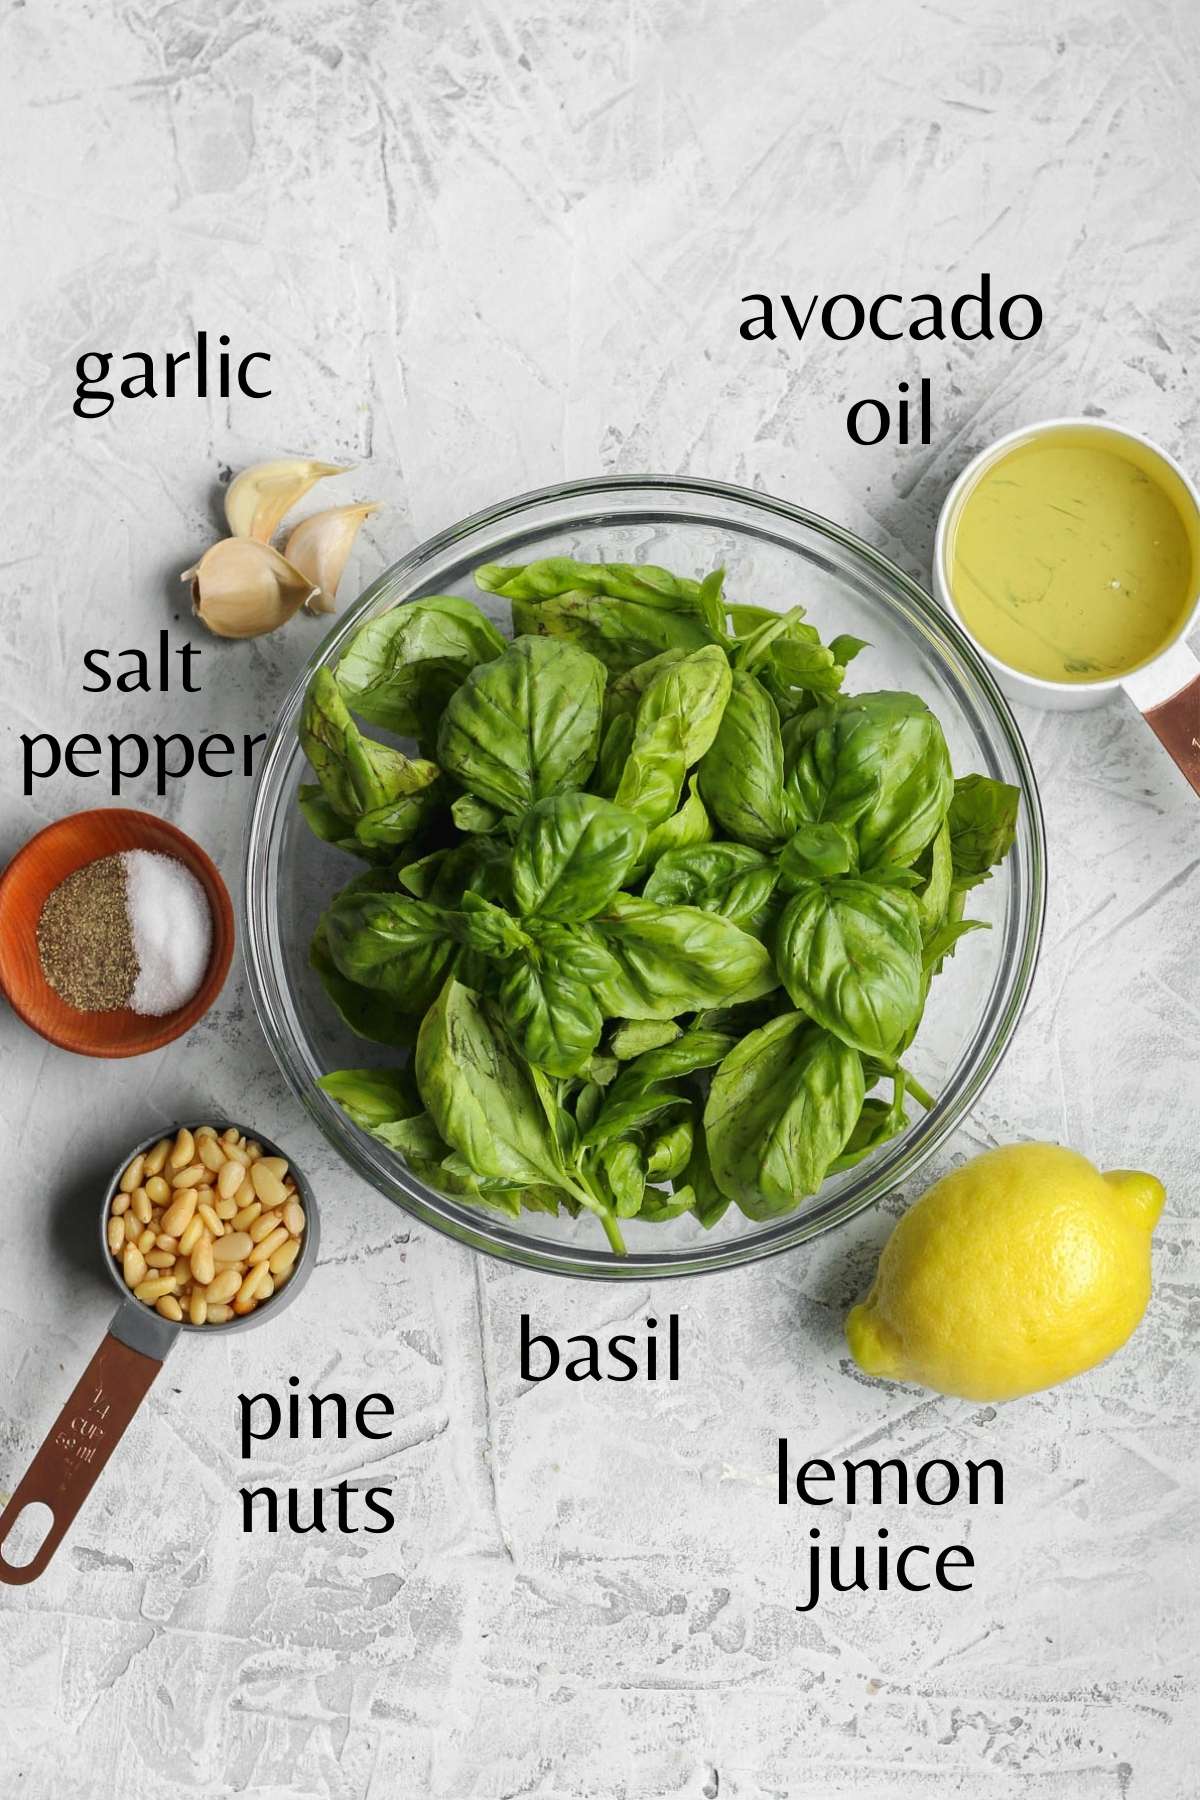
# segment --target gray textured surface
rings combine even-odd
[[[250,1115],[300,1155],[325,1198],[324,1268],[279,1326],[224,1345],[183,1343],[51,1573],[4,1600],[0,1786],[27,1799],[254,1795],[266,1800],[661,1800],[842,1800],[1191,1800],[1197,1790],[1197,1098],[1197,805],[1136,719],[1118,708],[1077,720],[1024,714],[1053,840],[1047,953],[1019,1042],[953,1154],[1022,1134],[1062,1138],[1109,1164],[1150,1162],[1169,1184],[1152,1311],[1132,1348],[1084,1382],[995,1413],[855,1380],[838,1333],[891,1221],[868,1216],[805,1254],[653,1296],[682,1315],[685,1377],[677,1387],[522,1391],[514,1344],[521,1310],[568,1330],[643,1314],[647,1295],[523,1277],[436,1240],[338,1171],[274,1072],[236,970],[218,1010],[182,1045],[137,1065],[79,1064],[0,1017],[0,1104],[7,1148],[0,1231],[0,1487],[11,1488],[98,1338],[112,1302],[90,1260],[89,1178],[156,1120],[189,1111]],[[4,443],[3,852],[50,818],[103,797],[66,777],[19,798],[18,731],[235,728],[268,718],[317,638],[309,622],[253,646],[205,646],[202,698],[144,697],[118,709],[79,691],[83,648],[146,641],[180,606],[172,575],[204,545],[218,470],[285,447],[367,461],[353,488],[391,502],[368,529],[353,579],[469,509],[519,489],[600,469],[698,472],[754,484],[832,514],[923,574],[941,493],[969,451],[1030,416],[1092,408],[1136,423],[1196,463],[1196,10],[1186,2],[961,6],[867,3],[352,4],[347,0],[118,6],[34,0],[3,15]],[[811,1455],[872,1445],[906,1457],[1000,1455],[1009,1481],[1003,1510],[826,1511],[825,1536],[969,1542],[979,1571],[970,1595],[848,1597],[797,1615],[807,1516],[775,1506],[772,1456],[780,1430]],[[390,1390],[402,1415],[393,1445],[280,1445],[255,1459],[257,1478],[304,1489],[368,1469],[395,1487],[399,1526],[389,1537],[243,1537],[233,1395],[293,1373],[308,1385]],[[981,270],[1043,299],[1048,324],[1034,345],[747,347],[736,334],[743,291],[959,291]],[[273,400],[126,402],[99,424],[71,417],[72,362],[84,349],[183,348],[199,325],[273,354]],[[855,449],[840,426],[847,400],[924,372],[936,386],[934,447]],[[233,870],[246,790],[194,780],[165,804]]]

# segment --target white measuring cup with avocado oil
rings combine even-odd
[[[1045,708],[1082,711],[1122,693],[1136,706],[1191,785],[1200,794],[1200,663],[1185,640],[1200,615],[1200,494],[1182,468],[1165,451],[1133,431],[1093,418],[1058,418],[1026,426],[1003,437],[970,461],[949,491],[937,524],[933,572],[935,593],[989,663],[1009,697]]]
[[[305,1216],[301,1247],[285,1286],[252,1311],[215,1325],[169,1320],[129,1291],[106,1240],[110,1206],[128,1166],[165,1138],[177,1139],[182,1126],[157,1130],[124,1155],[103,1190],[99,1213],[99,1246],[104,1265],[122,1300],[100,1345],[0,1516],[0,1583],[27,1584],[43,1573],[135,1414],[181,1332],[191,1332],[215,1341],[271,1320],[296,1297],[315,1265],[319,1243],[319,1216],[311,1188],[294,1164],[288,1163]],[[4,1547],[18,1526],[18,1536],[34,1536],[35,1546],[23,1561],[10,1561]],[[49,1510],[50,1518],[40,1538],[21,1523],[22,1515],[35,1505]],[[270,1157],[284,1154],[260,1132],[237,1126],[238,1131],[256,1140]]]

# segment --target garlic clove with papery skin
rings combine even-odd
[[[268,544],[246,537],[233,537],[217,541],[181,579],[191,581],[194,610],[205,625],[216,635],[231,638],[253,638],[273,631],[287,622],[318,591],[311,581]]]
[[[262,462],[242,471],[230,485],[225,498],[226,517],[232,536],[268,542],[286,514],[321,479],[347,471],[352,465],[335,465],[311,459],[291,458]]]
[[[382,501],[336,507],[319,512],[303,520],[294,528],[287,541],[284,554],[291,565],[312,581],[319,593],[305,605],[310,613],[333,613],[336,592],[353,544],[365,518],[380,508]]]

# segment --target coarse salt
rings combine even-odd
[[[159,853],[137,850],[123,853],[127,890],[126,901],[139,973],[129,1003],[137,1013],[156,1017],[173,1012],[190,1000],[201,984],[208,965],[212,942],[212,918],[207,896],[199,881],[178,859]]]

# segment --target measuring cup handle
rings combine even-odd
[[[0,1580],[13,1585],[31,1582],[43,1573],[163,1364],[160,1359],[128,1346],[110,1329],[0,1516]],[[25,1506],[36,1501],[46,1504],[53,1514],[51,1526],[32,1559],[19,1567],[9,1563],[3,1555],[3,1545]]]
[[[1127,678],[1123,684],[1153,731],[1195,791],[1200,795],[1200,661],[1182,641],[1145,669]]]

